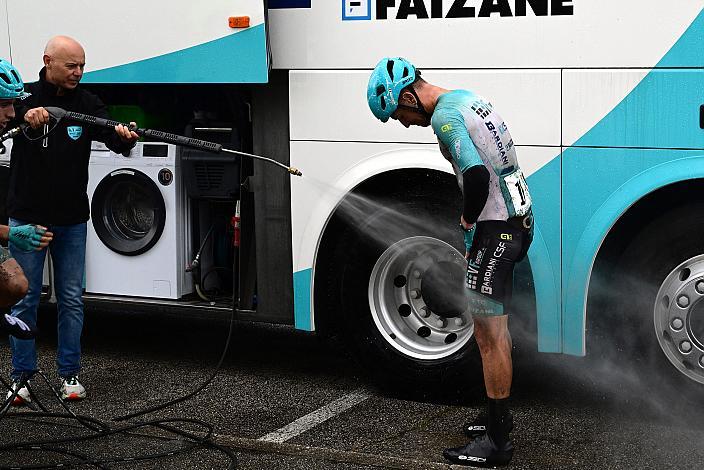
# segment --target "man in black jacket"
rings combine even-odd
[[[40,72],[38,82],[26,84],[25,89],[32,95],[16,105],[17,120],[27,122],[41,138],[35,140],[16,138],[12,149],[8,204],[10,227],[30,223],[48,227],[55,234],[50,248],[54,269],[55,290],[58,303],[58,339],[57,362],[63,399],[84,399],[86,391],[77,379],[80,368],[80,341],[83,319],[82,291],[84,272],[86,225],[89,215],[89,203],[87,194],[88,166],[92,140],[101,141],[118,154],[130,149],[138,139],[138,135],[122,125],[113,130],[87,126],[63,119],[55,126],[44,106],[53,106],[80,113],[109,118],[106,107],[97,96],[79,87],[85,64],[84,50],[78,42],[66,36],[56,36],[48,42],[43,55],[44,68]],[[34,327],[41,290],[46,250],[27,252],[11,252],[24,271],[29,283],[29,290],[25,298],[13,307],[12,313]],[[11,375],[16,383],[23,374],[30,374],[38,368],[34,341],[11,338],[13,369]]]

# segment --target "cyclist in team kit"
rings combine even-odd
[[[460,220],[464,233],[467,260],[466,287],[474,323],[474,333],[480,352],[488,401],[487,410],[465,425],[464,432],[471,440],[465,446],[445,449],[443,455],[454,464],[491,467],[509,464],[513,454],[513,446],[509,435],[514,425],[508,404],[512,380],[511,338],[508,328],[508,312],[504,306],[511,299],[514,265],[525,257],[532,240],[533,221],[530,193],[517,160],[515,146],[506,124],[490,103],[475,93],[465,90],[449,90],[430,84],[421,78],[421,72],[404,58],[383,58],[371,74],[367,90],[368,104],[373,114],[384,123],[393,118],[408,128],[412,125],[424,127],[431,126],[437,137],[442,155],[451,163],[463,194],[463,209]]]
[[[28,288],[28,282],[20,266],[5,247],[0,246],[0,308],[12,306],[26,295]],[[6,132],[6,126],[15,116],[14,105],[16,99],[25,99],[28,95],[24,90],[24,85],[18,70],[9,62],[0,57],[0,134]],[[20,250],[29,251],[46,247],[51,240],[52,234],[46,231],[44,227],[32,225],[25,225],[14,227],[0,225],[0,241],[7,241]],[[16,317],[3,313],[0,317],[0,329],[18,338],[27,339],[34,337],[36,332],[34,328]],[[0,141],[0,154],[5,150]]]

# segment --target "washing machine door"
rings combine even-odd
[[[105,246],[122,255],[135,256],[146,252],[157,243],[164,229],[166,214],[164,199],[159,189],[152,179],[140,171],[133,169],[118,169],[108,174],[96,187],[91,203],[91,218],[96,234]]]

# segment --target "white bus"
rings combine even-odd
[[[55,34],[71,35],[86,47],[87,65],[83,83],[110,104],[114,119],[220,142],[297,167],[305,174],[299,179],[259,161],[230,159],[152,142],[141,143],[129,156],[115,155],[96,145],[90,163],[91,225],[87,249],[85,298],[88,303],[130,302],[135,308],[180,310],[201,315],[233,310],[240,319],[295,325],[300,330],[333,332],[378,376],[432,390],[456,386],[455,380],[478,382],[480,376],[467,373],[478,362],[470,313],[449,320],[432,313],[422,290],[430,266],[458,269],[462,239],[456,225],[460,196],[449,164],[440,155],[432,131],[379,123],[368,110],[365,95],[369,72],[382,56],[402,56],[414,62],[429,81],[450,88],[468,88],[488,98],[507,120],[533,197],[537,231],[527,261],[520,266],[515,288],[517,298],[534,300],[539,350],[584,356],[590,331],[611,330],[606,341],[636,340],[628,354],[651,359],[693,387],[704,383],[704,191],[704,2],[639,0],[213,0],[206,2],[124,0],[118,4],[77,0],[69,2],[0,0],[0,56],[10,58],[28,82],[38,75],[44,43]],[[236,235],[231,227],[235,216],[241,217]]]

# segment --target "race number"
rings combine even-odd
[[[503,177],[505,187],[510,197],[514,211],[514,216],[522,216],[527,214],[531,207],[532,202],[524,176],[521,170],[519,169]]]

